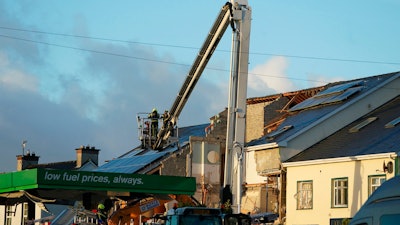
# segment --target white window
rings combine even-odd
[[[379,175],[377,176],[370,176],[369,179],[369,195],[370,195],[380,186],[381,186],[382,183],[386,181],[386,176],[384,175]]]
[[[338,178],[336,179],[332,179],[332,207],[347,207],[348,205],[348,179],[346,178]]]
[[[312,181],[299,181],[297,184],[297,209],[312,209],[313,203],[313,185]]]

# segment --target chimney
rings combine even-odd
[[[77,164],[76,167],[79,168],[83,166],[86,162],[90,160],[97,166],[98,166],[98,159],[99,151],[101,150],[94,148],[96,147],[84,146],[83,145],[76,149]]]
[[[39,160],[39,156],[35,156],[37,155],[33,152],[31,155],[30,151],[26,151],[28,152],[24,155],[17,155],[17,171],[20,171],[25,169],[33,165],[38,165]]]

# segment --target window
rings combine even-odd
[[[330,221],[329,225],[348,225],[350,221],[350,218],[337,218],[335,219],[330,219]],[[361,225],[363,225],[362,223]],[[367,225],[366,223],[365,225]]]
[[[378,118],[376,117],[370,117],[368,118],[355,126],[349,129],[349,132],[352,133],[357,132],[361,129],[368,125],[369,124],[373,122]]]
[[[380,186],[381,186],[382,183],[386,181],[386,176],[384,175],[379,175],[375,176],[369,176],[369,195],[370,195]]]
[[[4,224],[9,225],[13,224],[12,223],[12,217],[14,213],[13,208],[12,206],[8,205],[7,204],[6,211],[6,223]]]
[[[22,224],[26,224],[26,223],[28,220],[28,211],[29,207],[28,209],[28,204],[29,203],[25,202],[23,204],[23,219]]]
[[[312,194],[313,189],[313,185],[312,181],[300,181],[298,182],[297,183],[297,197],[296,195],[297,201],[297,209],[312,209],[313,203],[313,192]]]
[[[380,224],[385,225],[394,225],[399,223],[400,215],[400,214],[389,214],[387,215],[382,215],[380,218]]]
[[[392,128],[396,126],[396,125],[400,123],[400,117],[397,118],[391,121],[385,125],[385,128]]]
[[[337,207],[347,207],[348,205],[348,179],[346,178],[338,178],[336,179],[332,179],[332,207],[336,208]]]

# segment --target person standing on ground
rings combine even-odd
[[[98,204],[97,216],[98,216],[100,224],[107,224],[107,215],[104,204],[100,204],[102,203]]]

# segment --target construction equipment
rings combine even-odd
[[[247,88],[248,63],[250,35],[251,9],[246,0],[232,0],[223,6],[195,60],[170,110],[165,113],[161,127],[156,137],[150,137],[149,139],[141,138],[142,143],[151,143],[152,149],[161,151],[170,143],[169,139],[176,125],[178,118],[203,71],[230,23],[233,31],[232,36],[231,69],[229,91],[229,96],[227,121],[227,130],[224,175],[224,187],[231,187],[234,192],[233,197],[233,206],[237,207],[238,213],[240,213],[240,202],[242,178],[241,169],[245,136],[245,127]],[[142,123],[139,127],[145,128],[149,126]],[[143,120],[138,116],[138,122]],[[238,172],[232,173],[234,171]]]
[[[197,207],[184,207],[182,208],[170,209],[167,213],[167,215],[162,219],[165,220],[165,225],[194,225],[192,224],[201,225],[210,225],[208,224],[217,225],[251,225],[251,217],[246,214],[223,214],[220,209],[213,208]]]
[[[161,150],[164,146],[162,145],[166,142],[170,135],[170,131],[168,127],[177,123],[178,118],[186,103],[195,86],[207,64],[218,44],[229,24],[232,13],[232,4],[228,2],[222,8],[199,52],[189,71],[189,72],[173,104],[168,112],[168,116],[163,120],[162,126],[158,133],[157,138],[152,147],[154,149]]]

